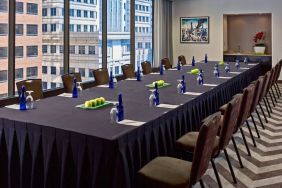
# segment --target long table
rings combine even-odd
[[[134,80],[126,80],[118,82],[118,87],[112,90],[104,87],[97,87],[84,90],[81,98],[75,99],[58,96],[43,99],[35,102],[36,109],[24,112],[4,107],[0,109],[0,187],[13,187],[54,188],[58,187],[77,188],[99,187],[97,188],[118,187],[126,188],[135,187],[136,173],[140,168],[155,157],[162,155],[175,156],[175,141],[186,132],[199,130],[201,120],[207,116],[217,111],[219,107],[229,101],[234,94],[238,93],[252,81],[270,69],[268,65],[256,64],[246,65],[242,63],[240,69],[235,68],[234,63],[230,63],[231,73],[224,73],[224,66],[220,66],[220,78],[214,78],[213,73],[214,62],[206,63],[197,63],[195,67],[184,66],[181,71],[173,70],[167,70],[164,75],[154,74],[146,75],[141,83]],[[126,123],[122,124],[110,124],[110,112],[111,106],[96,110],[83,110],[74,106],[81,104],[86,100],[102,96],[111,101],[116,101],[119,93],[123,94],[125,113],[125,119],[135,122],[136,124],[130,125]],[[171,86],[160,89],[160,102],[163,107],[149,107],[149,99],[150,92],[146,85],[161,79],[171,84]],[[188,92],[203,93],[199,95],[177,94],[176,87],[183,74],[186,79]],[[196,76],[186,73],[194,68],[198,68],[204,70],[204,82],[208,85],[201,86],[197,84]]]

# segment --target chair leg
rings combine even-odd
[[[268,104],[269,109],[271,113],[273,113],[270,103],[267,96],[265,96],[267,104]]]
[[[276,86],[276,84],[274,84],[274,88],[276,92],[278,100],[279,98],[280,100],[280,94]]]
[[[234,148],[236,152],[237,157],[241,168],[244,168],[243,163],[242,163],[240,155],[234,138],[232,135],[232,142],[234,146]]]
[[[255,128],[258,138],[260,138],[260,136],[256,123],[252,114],[250,115]]]
[[[259,114],[257,109],[255,109],[256,113],[257,114],[258,118],[264,131],[265,130],[265,127],[263,123],[259,113]],[[264,113],[263,113],[264,114]],[[264,116],[265,116],[265,115]],[[266,117],[265,118],[266,118]]]
[[[249,151],[248,143],[247,142],[243,131],[241,127],[240,130],[245,146],[248,154],[250,156],[251,156],[250,149]]]
[[[268,91],[268,95],[269,95],[272,102],[274,108],[276,106],[273,98],[270,90]]]
[[[281,97],[281,92],[279,87],[277,83],[275,83],[276,86],[279,92],[279,93]]]
[[[233,180],[235,184],[237,184],[237,180],[234,173],[233,168],[230,161],[228,154],[226,149],[224,149],[224,153],[229,167]]]
[[[277,100],[274,92],[272,86],[270,89],[271,89],[270,93],[271,91],[275,102],[277,103]]]
[[[205,186],[202,180],[202,179],[199,180],[201,188],[205,188]]]
[[[256,147],[256,143],[253,135],[248,122],[246,119],[245,123],[246,121],[247,127],[248,129],[253,142],[254,147]]]
[[[211,159],[211,163],[215,174],[215,178],[216,177],[219,188],[222,188],[222,186],[220,178],[215,164],[213,159]]]
[[[266,123],[268,123],[268,120],[262,107],[259,101],[259,106],[261,110],[264,117]]]

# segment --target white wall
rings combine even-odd
[[[172,28],[173,26],[173,62],[176,62],[177,57],[182,54],[186,56],[186,60],[189,62],[193,55],[198,60],[204,60],[204,54],[207,53],[209,57],[209,60],[219,60],[223,59],[223,15],[226,14],[261,13],[272,13],[272,44],[273,66],[277,63],[279,59],[282,59],[282,0],[174,0],[173,5]],[[180,17],[186,17],[199,16],[210,16],[210,44],[186,44],[180,43]],[[280,79],[282,79],[281,75]]]

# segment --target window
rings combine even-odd
[[[94,11],[90,11],[90,18],[94,18]]]
[[[89,69],[89,77],[93,78],[94,77],[93,73],[94,69]]]
[[[84,0],[84,3],[88,3],[88,0]]]
[[[0,47],[0,59],[6,59],[8,55],[8,47]]]
[[[71,54],[75,54],[75,46],[73,45],[69,47],[69,53]]]
[[[71,17],[74,17],[74,9],[70,9],[70,13],[69,13]]]
[[[81,25],[77,25],[77,32],[81,32]]]
[[[74,32],[74,24],[70,24],[70,29],[69,27],[70,32]]]
[[[79,68],[79,72],[83,78],[84,76],[85,78],[85,69],[83,68]]]
[[[63,54],[64,48],[63,47],[65,46],[61,45],[60,46],[59,48],[61,49],[59,49],[61,54]]]
[[[27,46],[27,57],[36,57],[38,54],[38,47],[36,46]]]
[[[89,46],[89,55],[95,55],[95,46]]]
[[[38,13],[38,5],[34,3],[27,3],[27,14],[32,14],[37,15]]]
[[[47,16],[48,14],[47,10],[48,12],[48,9],[47,8],[43,8],[42,11],[42,16]]]
[[[79,54],[85,54],[85,46],[79,46]]]
[[[22,14],[24,12],[24,8],[22,7],[24,7],[23,2],[16,2],[16,13],[18,13]]]
[[[31,25],[27,24],[27,35],[30,36],[37,36],[38,34],[38,25]]]
[[[0,36],[3,36],[8,35],[8,24],[0,23]]]
[[[56,88],[56,83],[51,82],[51,89],[52,89]]]
[[[15,57],[18,58],[22,58],[23,56],[23,46],[16,46],[15,49]]]
[[[8,10],[8,0],[0,0],[0,12],[7,12]]]
[[[145,45],[145,46],[146,49],[150,49],[151,47],[151,43],[150,42],[146,42]]]
[[[56,53],[56,45],[51,45],[51,52],[52,54]]]
[[[46,54],[47,52],[48,54],[48,46],[46,45],[42,45],[42,53]]]
[[[81,10],[77,10],[77,17],[81,17]]]
[[[42,84],[43,90],[47,90],[48,83],[46,82],[42,82]]]
[[[51,75],[56,75],[56,67],[52,66],[51,67]]]
[[[115,66],[115,75],[116,75],[120,74],[119,70],[119,66]]]
[[[8,73],[7,70],[0,70],[0,82],[6,82],[7,80]]]
[[[97,0],[90,0],[90,4],[97,4]]]
[[[86,9],[84,12],[84,17],[87,18],[88,18],[88,11]]]
[[[60,75],[64,75],[64,68],[62,67],[60,67]]]
[[[70,74],[71,73],[75,73],[75,68],[71,67],[69,69]]]
[[[56,8],[51,8],[51,16],[56,16]]]
[[[16,24],[15,27],[15,32],[17,36],[22,36],[23,34],[23,24]]]
[[[138,42],[137,44],[137,48],[142,48],[142,42]]]
[[[15,79],[18,80],[22,80],[23,78],[23,68],[19,68],[15,70]]]
[[[56,32],[56,24],[51,24],[51,32]]]
[[[90,32],[94,32],[94,25],[90,25]]]
[[[47,32],[48,31],[47,26],[47,24],[42,24],[42,32]]]
[[[47,74],[48,72],[48,67],[46,66],[42,66],[42,72],[43,74]]]
[[[88,25],[84,25],[84,32],[88,32]]]
[[[39,76],[38,75],[38,67],[27,67],[26,72],[27,78],[31,78]]]

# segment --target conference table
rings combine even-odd
[[[136,179],[136,172],[156,156],[175,156],[175,141],[181,136],[190,131],[195,131],[199,130],[202,119],[218,110],[220,106],[229,101],[234,94],[238,93],[252,81],[270,69],[269,64],[254,63],[250,64],[242,64],[238,70],[234,63],[230,62],[231,73],[226,73],[223,66],[219,66],[220,77],[216,78],[213,73],[215,62],[211,61],[207,63],[199,62],[194,66],[183,66],[181,71],[174,69],[166,70],[164,75],[154,73],[144,76],[142,81],[138,82],[134,79],[119,81],[115,89],[110,89],[106,86],[95,87],[84,90],[81,97],[76,99],[71,98],[67,95],[56,96],[35,101],[35,110],[20,111],[10,106],[0,109],[0,187],[16,187],[51,188],[68,187],[80,188],[96,187],[100,188],[117,187],[126,188],[135,187]],[[85,110],[75,107],[83,102],[98,97],[105,97],[107,101],[117,101],[120,92],[123,96],[125,120],[118,123],[110,123],[110,112],[112,105],[96,110]],[[150,108],[149,101],[150,90],[146,85],[158,80],[162,80],[172,85],[160,89],[160,106]],[[197,75],[187,73],[195,68],[203,69],[204,85],[197,85]],[[187,94],[177,94],[177,85],[184,74],[187,85]]]

